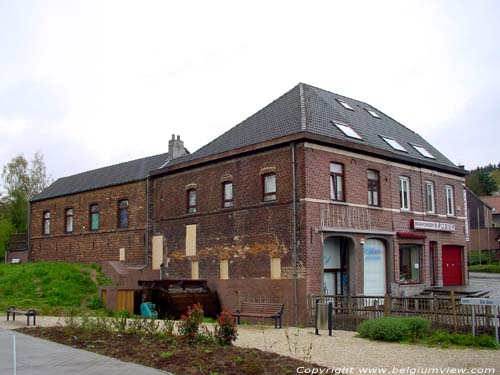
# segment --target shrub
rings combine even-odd
[[[221,345],[231,345],[233,341],[235,341],[238,335],[237,332],[237,327],[234,318],[228,310],[225,307],[217,318],[217,321],[214,328],[214,336],[217,342]]]
[[[90,309],[95,310],[97,310],[103,307],[103,305],[101,300],[98,295],[94,295],[90,297],[88,302],[87,305]]]
[[[411,340],[415,340],[423,335],[429,326],[429,322],[425,318],[415,317],[408,318],[402,317],[387,317],[383,318],[375,319],[365,321],[359,326],[358,331],[361,337],[365,337],[374,340],[392,341]]]
[[[203,320],[203,314],[204,312],[201,304],[198,303],[188,307],[186,315],[182,315],[178,327],[179,334],[190,343],[194,343],[199,333],[199,329],[200,325]]]
[[[484,265],[472,265],[469,267],[469,271],[472,272],[476,272],[495,273],[500,273],[500,265],[494,265],[492,264],[488,265],[482,264]]]
[[[498,348],[498,345],[495,339],[491,336],[486,335],[482,335],[477,337],[470,334],[453,334],[443,331],[439,330],[434,332],[430,335],[424,339],[424,342],[432,346],[441,346],[445,347],[452,346],[468,346],[490,348]]]

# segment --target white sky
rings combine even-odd
[[[106,165],[167,151],[168,140],[173,133],[180,134],[189,150],[194,151],[261,108],[301,81],[370,103],[420,134],[456,163],[464,163],[468,169],[500,160],[498,151],[500,104],[500,3],[493,1],[250,1],[246,2],[192,1],[24,1],[0,0],[0,166],[20,152],[30,157],[37,149],[44,154],[49,171],[55,178]]]

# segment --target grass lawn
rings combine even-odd
[[[102,273],[100,267],[96,265],[90,265],[59,263],[28,263],[19,265],[5,264],[0,264],[0,312],[5,312],[8,306],[12,305],[22,309],[34,308],[40,315],[59,315],[71,312],[77,314],[101,309],[98,293],[98,287],[110,283]]]
[[[469,271],[472,272],[476,272],[495,273],[500,273],[500,265],[496,265],[492,264],[488,265],[484,264],[481,265],[477,264],[478,265],[473,265],[469,266]]]

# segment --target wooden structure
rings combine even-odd
[[[274,303],[257,303],[243,302],[240,309],[235,309],[232,315],[237,318],[237,323],[240,324],[240,317],[244,317],[257,318],[261,319],[264,318],[269,318],[274,319],[275,324],[275,328],[282,328],[282,319],[284,304]]]
[[[34,309],[24,310],[20,310],[15,308],[17,307],[10,305],[7,309],[7,321],[9,321],[9,318],[12,313],[12,320],[15,321],[16,315],[16,314],[21,315],[25,315],[27,318],[27,326],[31,325],[30,324],[30,317],[34,318],[33,319],[33,325],[36,325],[36,318],[37,314],[35,310]]]
[[[315,302],[325,303],[333,302],[333,325],[334,329],[354,331],[364,320],[390,316],[404,317],[417,316],[429,319],[432,328],[439,328],[456,332],[469,332],[474,318],[478,333],[493,333],[495,325],[494,317],[495,313],[494,308],[498,312],[499,306],[482,306],[462,305],[452,292],[450,296],[430,296],[394,297],[389,295],[381,296],[354,296],[334,295],[312,296],[309,302],[310,320],[315,318]]]

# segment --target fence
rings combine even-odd
[[[468,265],[475,265],[484,264],[489,265],[491,264],[496,265],[500,265],[500,249],[486,249],[482,250],[470,250],[468,253]]]
[[[333,302],[333,328],[341,330],[356,330],[360,323],[365,320],[389,316],[419,316],[429,320],[432,328],[438,328],[458,332],[470,332],[473,320],[473,310],[475,313],[476,333],[493,333],[495,327],[494,308],[499,313],[499,307],[491,306],[483,306],[463,305],[452,296],[422,296],[410,297],[374,296],[346,296],[336,295],[310,296],[309,307],[309,312],[312,323],[314,321],[316,299],[321,303]]]

